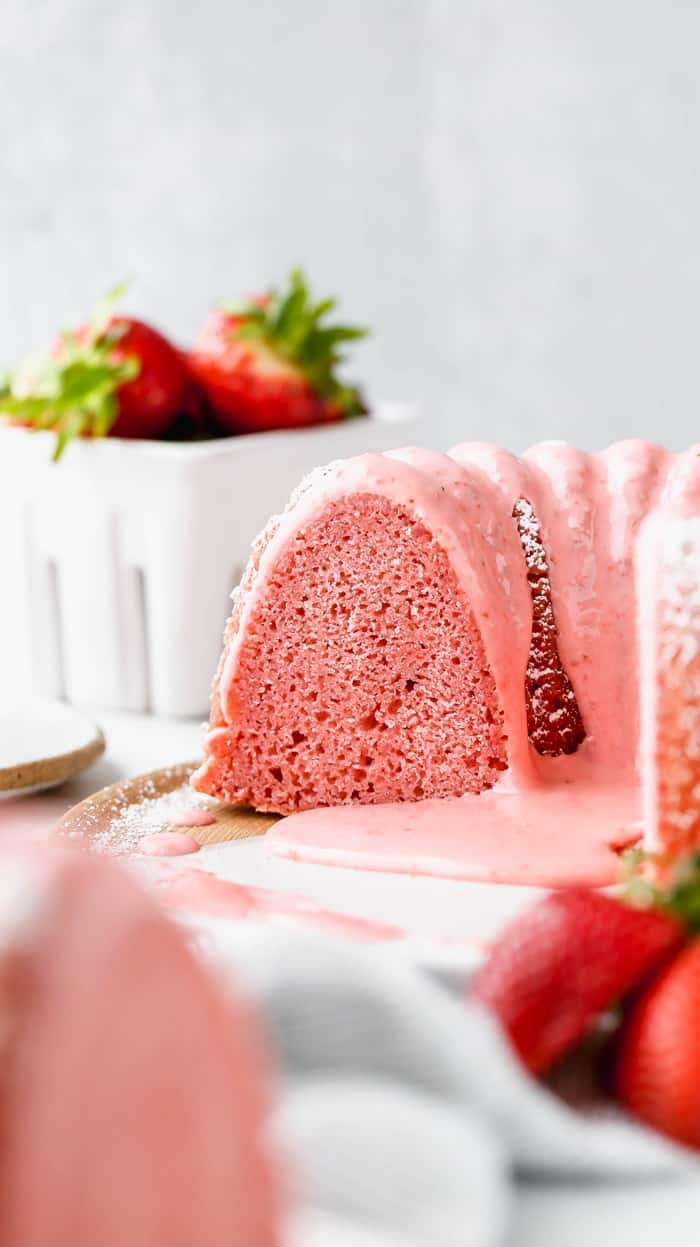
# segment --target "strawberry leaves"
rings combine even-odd
[[[271,289],[262,297],[245,302],[224,305],[222,310],[235,319],[230,332],[234,339],[259,340],[280,357],[300,370],[315,393],[345,416],[363,414],[366,410],[358,388],[341,383],[336,376],[336,370],[345,360],[342,348],[345,344],[365,338],[369,331],[364,327],[325,323],[326,317],[336,308],[336,300],[330,297],[313,304],[305,276],[299,268],[291,272],[286,289]]]
[[[112,320],[114,302],[124,290],[119,285],[101,302],[88,323],[78,331],[65,330],[50,351],[31,355],[9,375],[0,389],[0,413],[13,421],[37,430],[53,430],[58,434],[53,459],[58,461],[69,440],[87,434],[101,438],[108,434],[118,416],[117,390],[138,376],[141,365],[137,355],[113,353],[127,329],[127,323]]]
[[[622,856],[627,878],[625,893],[629,903],[639,908],[652,908],[662,911],[676,919],[692,934],[700,934],[700,853],[691,854],[668,865],[653,854],[648,854],[641,850],[631,849]]]

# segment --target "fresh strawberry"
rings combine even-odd
[[[494,946],[491,955],[473,985],[473,995],[496,1015],[527,1068],[536,1073],[545,1072],[591,1028],[597,1016],[615,1001],[631,991],[681,943],[684,928],[672,917],[652,910],[637,910],[611,897],[591,891],[574,889],[547,895],[510,926]]]
[[[623,1031],[616,1064],[615,1087],[618,1097],[632,1113],[657,1130],[689,1146],[700,1148],[700,940],[696,939],[659,973],[634,1006]]]
[[[366,409],[358,389],[340,383],[335,370],[342,361],[340,346],[366,336],[365,328],[324,323],[336,304],[332,298],[313,304],[303,273],[294,270],[285,289],[253,297],[246,302],[214,311],[203,325],[190,358],[190,366],[208,398],[222,430],[228,433],[246,433],[306,426],[363,414]]]
[[[36,429],[54,429],[58,435],[54,459],[58,459],[68,441],[77,436],[111,436],[127,438],[157,438],[166,433],[186,401],[188,373],[179,352],[157,330],[136,319],[113,315],[113,302],[122,291],[119,287],[102,303],[90,321],[74,330],[63,332],[47,353],[33,356],[13,372],[0,392],[0,413],[12,421]]]
[[[177,416],[165,435],[168,440],[181,441],[191,441],[204,440],[220,436],[221,432],[206,396],[191,370],[188,352],[179,350],[180,359],[187,378],[184,398]]]

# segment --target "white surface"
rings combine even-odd
[[[688,1180],[612,1184],[594,1191],[583,1183],[532,1184],[519,1189],[512,1247],[590,1246],[591,1241],[603,1247],[658,1247],[660,1232],[667,1244],[690,1242],[700,1215],[700,1181]],[[108,753],[92,769],[54,793],[8,803],[0,808],[0,835],[14,827],[25,838],[43,838],[65,809],[101,786],[132,775],[196,756],[201,731],[197,724],[157,720],[143,716],[104,715],[102,725],[108,741]],[[506,887],[483,889],[477,885],[445,885],[455,892],[448,917],[441,913],[445,897],[439,881],[432,881],[421,905],[416,905],[413,891],[407,901],[399,900],[399,891],[407,880],[366,876],[357,879],[353,899],[358,911],[389,918],[383,906],[390,904],[394,913],[410,911],[418,924],[460,924],[463,931],[495,930],[504,917],[523,903],[524,897]],[[315,868],[318,891],[329,905],[348,898],[352,873]],[[260,874],[260,881],[304,892],[312,881],[300,865],[296,874],[293,863],[278,863]],[[253,869],[248,858],[249,846],[232,844],[226,851],[216,847],[200,854],[203,866],[216,863],[223,869],[223,857],[240,863],[242,879]],[[277,865],[287,867],[284,878],[276,873]]]
[[[485,434],[514,448],[555,435],[594,448],[622,436],[664,437],[677,447],[695,440],[700,379],[700,279],[698,150],[700,146],[700,6],[688,0],[297,0],[206,0],[206,4],[132,0],[102,6],[88,0],[4,0],[0,52],[2,168],[0,202],[0,363],[45,340],[123,275],[135,275],[126,305],[188,342],[214,301],[263,287],[298,261],[306,265],[320,294],[340,293],[342,314],[373,327],[373,339],[359,347],[350,375],[368,379],[372,390],[419,402],[430,416],[432,445]]]
[[[56,436],[0,425],[0,561],[5,599],[11,607],[0,612],[0,688],[22,676],[28,688],[46,697],[67,697],[72,703],[96,707],[184,715],[205,713],[231,594],[246,564],[253,539],[309,470],[332,459],[394,446],[413,437],[412,411],[397,404],[378,404],[377,417],[294,431],[268,433],[196,443],[134,442],[109,439],[72,443],[58,465],[51,462]]]

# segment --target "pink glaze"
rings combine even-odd
[[[596,456],[554,441],[531,448],[521,461],[496,447],[467,443],[451,452],[462,463],[473,462],[496,479],[510,509],[518,494],[532,501],[549,554],[550,581],[561,659],[571,678],[587,732],[586,752],[593,757],[597,774],[615,777],[634,770],[639,736],[639,684],[637,650],[637,619],[634,556],[641,519],[656,505],[674,457],[647,442],[631,441],[617,443]]]
[[[213,825],[216,821],[211,812],[200,807],[189,807],[179,812],[171,821],[172,825],[178,827],[199,827]]]
[[[635,563],[642,583],[654,548],[638,543],[645,518],[673,514],[687,519],[700,516],[700,453],[697,447],[679,456],[642,441],[626,441],[592,455],[553,441],[534,447],[521,459],[486,443],[465,443],[446,456],[410,448],[383,456],[366,456],[327,468],[306,480],[267,542],[248,583],[221,663],[203,766],[195,777],[195,787],[222,795],[217,783],[240,753],[239,675],[276,572],[291,549],[305,551],[311,569],[323,546],[315,538],[333,504],[357,505],[358,498],[383,498],[421,523],[444,553],[481,641],[494,695],[485,684],[475,693],[504,732],[508,770],[488,792],[492,778],[463,762],[460,779],[438,793],[454,799],[369,807],[352,803],[386,799],[382,787],[329,799],[321,795],[318,805],[350,803],[350,808],[318,809],[290,817],[267,834],[272,851],[330,864],[504,881],[540,883],[611,882],[618,872],[613,848],[632,841],[640,835],[640,738],[645,769],[655,741],[655,658],[640,671],[640,643],[654,627],[649,595],[639,604]],[[587,736],[574,756],[555,759],[538,757],[528,744],[523,679],[529,653],[531,609],[523,554],[512,517],[514,504],[523,498],[532,504],[546,549],[559,655],[571,680]],[[464,745],[480,757],[484,745],[474,719],[465,725]],[[304,648],[311,634],[301,612],[289,641]],[[318,764],[318,775],[337,765],[333,739]],[[420,780],[399,793],[402,802],[422,796]],[[428,733],[430,758],[445,749],[445,740]],[[346,632],[345,654],[354,654],[356,621]],[[374,689],[373,668],[364,655],[368,696]],[[371,581],[374,563],[366,552],[362,574]],[[311,805],[317,784],[313,773],[304,805]],[[442,641],[430,632],[427,647],[438,653]],[[271,808],[292,809],[275,791]],[[403,552],[396,562],[408,577],[410,560]],[[367,552],[374,542],[371,524],[362,537]],[[455,637],[458,627],[447,610],[448,631]],[[271,638],[270,653],[283,638]],[[295,730],[305,731],[302,715]]]
[[[277,1247],[279,1226],[277,1182],[270,1169],[263,1141],[266,1075],[259,1036],[245,1010],[233,998],[224,1000],[187,947],[182,936],[128,878],[104,860],[84,855],[49,861],[46,854],[39,869],[46,875],[34,912],[12,923],[12,907],[36,890],[29,870],[20,893],[6,895],[0,915],[0,938],[2,1191],[0,1247],[126,1247],[186,1244],[190,1247]]]
[[[280,919],[314,927],[320,927],[363,940],[391,940],[399,938],[404,934],[400,929],[385,924],[322,909],[302,896],[246,886],[222,879],[206,871],[187,869],[156,883],[159,894],[167,905],[192,913],[235,920],[273,920]]]
[[[143,855],[171,857],[191,854],[199,851],[201,845],[190,835],[174,832],[155,832],[143,837],[139,843],[138,850]]]
[[[646,703],[642,737],[644,820],[650,849],[672,859],[700,848],[700,515],[688,516],[672,512],[654,517],[646,524],[640,550],[641,591],[647,625],[640,639]]]
[[[604,886],[619,879],[619,860],[615,850],[637,842],[641,835],[639,790],[633,785],[607,785],[577,781],[516,791],[499,788],[478,795],[446,800],[304,812],[281,820],[266,834],[266,846],[274,855],[341,867],[497,883],[550,886]]]

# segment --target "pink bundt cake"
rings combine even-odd
[[[262,1144],[264,1092],[258,1044],[246,1012],[221,997],[187,949],[181,935],[131,882],[104,859],[49,854],[40,862],[4,856],[0,865],[0,1119],[3,1133],[0,1160],[0,1247],[166,1247],[227,1247],[231,1244],[272,1247],[277,1243],[277,1190]]]
[[[646,711],[642,726],[641,767],[644,798],[644,821],[650,848],[670,859],[700,848],[700,514],[684,515],[684,506],[673,505],[646,523],[640,550],[640,618],[644,624],[640,634],[641,678],[646,694]]]
[[[649,515],[663,525],[666,514],[700,517],[700,452],[696,448],[679,456],[637,440],[592,455],[555,442],[536,446],[520,458],[488,444],[466,443],[446,455],[414,449],[334,463],[310,476],[258,539],[235,601],[216,678],[203,763],[192,780],[196,789],[222,799],[282,813],[342,804],[414,801],[482,792],[499,783],[529,784],[546,773],[593,775],[602,780],[636,773],[640,738],[639,612],[635,564],[640,528]],[[663,611],[662,628],[679,626],[671,621]],[[672,558],[686,558],[683,542]],[[643,704],[649,703],[647,672]]]

